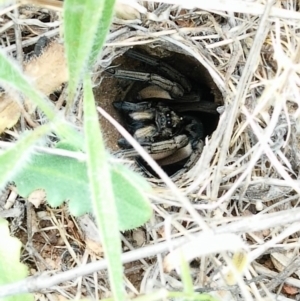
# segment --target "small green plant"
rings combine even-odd
[[[94,63],[101,50],[111,23],[114,7],[114,0],[99,1],[95,0],[84,1],[78,0],[65,0],[64,5],[64,35],[69,74],[67,109],[68,114],[72,108],[79,89],[83,83],[84,106],[84,139],[55,109],[50,100],[34,88],[15,63],[0,52],[0,79],[4,86],[19,91],[25,98],[29,99],[41,109],[48,119],[49,123],[23,135],[15,146],[0,155],[1,174],[0,181],[2,187],[9,181],[14,181],[20,194],[26,197],[33,190],[37,188],[46,189],[49,205],[58,206],[65,200],[69,201],[70,211],[77,215],[93,210],[103,242],[103,246],[109,268],[110,281],[115,300],[124,300],[125,296],[123,288],[123,272],[120,258],[121,254],[121,243],[119,237],[119,231],[136,227],[146,222],[151,217],[151,208],[147,201],[144,192],[149,190],[149,185],[140,177],[119,164],[110,165],[101,134],[92,89],[90,74]],[[58,143],[57,147],[77,152],[83,149],[86,155],[86,162],[80,162],[74,159],[51,155],[34,153],[34,146],[45,141],[50,131],[55,133],[62,142]],[[8,283],[0,273],[0,283]],[[26,273],[19,273],[18,279],[25,277]],[[8,243],[10,238],[5,238]],[[3,246],[7,245],[6,240]]]

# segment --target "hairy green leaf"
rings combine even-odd
[[[33,87],[30,82],[22,72],[19,66],[3,52],[0,50],[0,81],[6,85],[15,89],[22,92],[23,95],[25,96],[38,106],[46,115],[52,121],[55,117],[55,108],[53,104],[43,95]]]
[[[102,2],[102,15],[98,22],[95,34],[94,36],[92,50],[90,54],[89,61],[89,68],[91,68],[92,67],[104,44],[106,36],[108,32],[112,19],[114,10],[115,0],[107,0]],[[99,6],[99,0],[97,5]]]
[[[52,102],[44,95],[35,88],[32,84],[30,78],[27,78],[22,71],[15,61],[8,57],[4,52],[0,51],[0,82],[3,83],[4,87],[10,87],[22,93],[22,95],[29,99],[41,109],[49,120],[52,122],[52,127],[61,138],[71,139],[75,142],[81,136],[77,133],[76,133],[73,127],[65,121],[64,116],[56,110]]]
[[[95,104],[90,77],[86,76],[84,80],[84,127],[86,139],[87,163],[92,204],[93,210],[101,238],[105,256],[108,263],[108,268],[110,283],[115,300],[121,301],[125,300],[123,283],[123,270],[121,262],[121,242],[119,236],[119,228],[117,207],[115,197],[113,190],[110,169],[102,135],[99,125],[98,116],[96,109]]]
[[[24,197],[28,197],[31,192],[37,189],[44,189],[47,194],[47,200],[50,205],[54,207],[61,205],[65,201],[69,200],[70,212],[76,216],[83,214],[91,210],[91,206],[90,202],[86,167],[85,163],[77,161],[71,158],[47,154],[35,154],[30,159],[30,161],[13,179],[17,186],[18,193]],[[65,143],[61,144],[59,143],[56,148],[61,148],[70,149],[70,146],[66,147]]]
[[[65,201],[69,201],[69,208],[71,213],[76,216],[91,211],[91,205],[90,192],[86,164],[73,158],[47,154],[33,154],[27,160],[22,169],[20,169],[12,179],[16,183],[19,194],[27,198],[31,192],[37,189],[44,189],[47,194],[47,200],[50,205],[54,207],[61,205]],[[149,184],[141,177],[120,164],[115,164],[111,169],[111,175],[113,190],[115,196],[120,230],[126,230],[138,227],[143,224],[150,218],[152,212],[145,193],[151,189]],[[73,150],[77,149],[65,142],[61,142],[57,144],[57,149]]]
[[[147,199],[145,193],[151,190],[150,184],[144,180],[141,176],[133,172],[126,167],[119,164],[113,167],[111,176],[112,178],[113,188],[116,199],[119,216],[119,226],[122,231],[135,228],[145,223],[145,221],[149,220],[152,214],[151,206]]]
[[[0,189],[3,188],[6,183],[16,174],[17,174],[30,158],[30,154],[33,152],[33,148],[34,144],[38,142],[45,135],[49,132],[51,128],[49,124],[47,124],[40,127],[34,131],[25,133],[21,139],[17,143],[17,144],[4,152],[0,154],[0,164],[1,168],[0,179]]]
[[[96,0],[83,1],[79,0],[64,0],[64,32],[66,52],[67,58],[70,77],[68,86],[69,92],[69,96],[68,100],[69,104],[72,102],[79,84],[83,77],[85,72],[89,72],[103,45],[110,26],[113,13],[114,4],[115,0],[100,1]]]

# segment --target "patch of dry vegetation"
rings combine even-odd
[[[95,84],[102,80],[98,101],[100,106],[117,117],[110,103],[119,95],[115,80],[109,79],[102,71],[131,47],[139,46],[148,51],[159,51],[164,50],[190,56],[205,67],[218,90],[212,92],[224,102],[224,109],[217,128],[211,136],[206,138],[204,150],[196,165],[173,184],[168,178],[165,185],[158,184],[156,179],[149,179],[155,189],[150,197],[156,215],[143,230],[137,230],[123,237],[124,250],[143,247],[140,251],[127,254],[126,279],[126,286],[131,295],[150,292],[163,287],[172,290],[182,290],[182,284],[176,271],[163,272],[166,265],[162,258],[169,249],[170,238],[187,237],[201,233],[208,236],[198,236],[192,263],[192,275],[195,288],[200,291],[213,292],[224,300],[273,300],[272,294],[278,293],[283,300],[292,300],[300,297],[299,252],[299,195],[300,191],[299,172],[300,146],[299,142],[300,64],[300,9],[298,1],[267,1],[253,2],[229,1],[207,1],[202,9],[189,9],[181,0],[181,6],[171,4],[143,1],[134,8],[127,6],[130,12],[115,19],[102,54],[95,69]],[[57,36],[59,21],[56,13],[39,9],[33,12],[33,7],[22,7],[19,14],[8,10],[2,16],[2,44],[6,51],[15,53],[17,45],[24,48],[34,44],[40,35]],[[109,290],[106,280],[95,274],[73,283],[77,289],[59,287],[56,291],[68,298],[81,294],[108,296]],[[237,278],[230,287],[223,266],[231,262],[229,258],[239,250],[234,248],[242,246],[236,240],[242,237],[249,266],[244,277]],[[80,239],[71,219],[63,224],[68,232],[57,245],[72,247],[67,241]],[[109,124],[104,122],[103,126],[110,148],[116,145],[117,133]],[[47,224],[46,229],[39,229],[48,245],[51,226]],[[82,111],[80,101],[77,108],[77,122],[81,123]],[[59,221],[65,220],[63,216],[53,211]],[[11,21],[17,18],[22,26],[17,26]],[[232,235],[227,240],[222,237],[224,233]],[[12,130],[7,130],[5,135],[13,135]],[[87,261],[87,250],[82,260]],[[59,251],[53,262],[60,256]]]

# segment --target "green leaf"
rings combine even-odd
[[[87,173],[86,163],[78,161],[73,158],[47,154],[35,154],[28,155],[23,161],[22,168],[10,179],[16,183],[19,194],[25,198],[27,198],[31,192],[37,189],[44,189],[47,194],[47,200],[50,205],[54,207],[61,205],[65,201],[69,200],[69,207],[71,214],[78,216],[84,213],[91,211],[91,202],[89,185]],[[116,203],[120,230],[129,230],[140,226],[146,222],[151,217],[152,211],[145,193],[151,190],[150,185],[140,176],[134,173],[127,168],[119,164],[115,164],[111,170],[111,176],[114,194],[116,199]],[[19,143],[11,156],[5,155],[2,160],[3,153],[0,157],[0,163],[2,167],[2,172],[0,178],[4,176],[5,171],[11,172],[11,167],[21,155],[26,155],[22,151],[23,147]],[[57,144],[56,148],[66,150],[77,151],[78,147],[62,141]],[[18,148],[21,152],[17,152]],[[102,178],[98,181],[102,182]]]
[[[73,215],[78,216],[91,210],[87,175],[85,163],[77,161],[71,158],[47,154],[36,154],[30,158],[30,161],[13,179],[17,186],[18,192],[21,196],[27,198],[31,192],[37,189],[44,189],[47,194],[47,201],[52,207],[56,207],[62,204],[63,201],[70,200],[69,205],[70,211]],[[68,150],[72,148],[71,146],[65,143],[59,143],[56,148],[63,148]]]
[[[105,256],[108,263],[108,272],[112,291],[115,300],[125,300],[125,293],[123,285],[123,270],[121,262],[121,243],[119,235],[119,231],[118,214],[116,205],[115,196],[113,191],[111,175],[102,135],[100,129],[98,118],[93,95],[92,86],[89,76],[86,76],[84,80],[84,127],[86,139],[87,162],[93,212],[97,223],[103,246]]]
[[[82,79],[85,72],[89,72],[104,43],[112,19],[114,4],[114,0],[99,1],[95,0],[84,1],[80,0],[64,0],[64,28],[65,46],[69,71],[70,77],[68,87],[69,91],[68,100],[68,106],[72,104],[78,85]]]
[[[82,37],[81,32],[83,14],[85,7],[85,3],[89,1],[65,0],[64,3],[63,17],[64,21],[64,27],[65,49],[69,74],[68,91],[69,103],[71,99],[72,100],[76,93],[77,88],[83,72],[87,59],[86,54],[82,55],[80,54],[82,45],[81,44]]]
[[[1,239],[0,248],[0,286],[21,280],[28,276],[28,272],[27,268],[24,264],[20,263],[20,252],[22,244],[18,239],[10,236],[9,233],[8,224],[5,220],[0,218],[0,235]],[[3,301],[33,301],[34,299],[33,295],[29,294],[24,294],[20,295],[8,297],[0,300]]]
[[[192,295],[194,292],[193,286],[193,282],[190,269],[189,264],[184,257],[183,253],[181,253],[181,259],[180,257],[181,265],[180,263],[181,271],[181,278],[183,283],[184,289],[184,293],[186,293],[188,295]]]
[[[0,175],[0,187],[4,185],[15,172],[15,170],[20,169],[26,162],[34,144],[43,136],[47,134],[51,130],[55,129],[59,136],[63,138],[72,139],[73,143],[77,142],[77,145],[81,145],[80,136],[71,125],[64,121],[64,117],[60,113],[56,111],[54,105],[48,99],[32,86],[31,81],[22,72],[19,66],[1,50],[0,52],[0,80],[3,84],[19,91],[27,98],[37,105],[45,114],[52,123],[51,125],[45,125],[25,135],[25,139],[22,138],[15,146],[0,155],[1,174]]]
[[[107,1],[102,1],[102,13],[101,17],[98,22],[95,36],[94,37],[92,49],[89,59],[89,67],[91,68],[96,60],[104,44],[106,36],[109,30],[110,24],[111,24],[114,10],[115,0],[105,0]],[[97,5],[99,6],[99,0]]]
[[[112,178],[113,188],[116,199],[119,216],[119,228],[123,231],[135,228],[143,224],[150,219],[152,213],[152,209],[150,204],[145,194],[146,192],[150,192],[151,188],[148,182],[139,175],[133,172],[126,167],[119,164],[113,167],[111,176]]]
[[[42,110],[49,120],[53,122],[52,126],[56,131],[61,138],[73,139],[73,141],[79,140],[80,135],[76,132],[72,126],[65,121],[64,117],[61,113],[57,111],[51,101],[40,92],[32,85],[30,81],[22,72],[18,65],[2,51],[0,51],[0,80],[4,85],[5,87],[8,86],[19,91],[28,99],[38,106]]]
[[[0,189],[27,163],[33,150],[33,145],[38,142],[41,138],[49,132],[51,128],[50,125],[47,124],[40,127],[34,131],[25,133],[23,137],[17,142],[15,146],[7,150],[0,155],[0,164],[1,168],[0,179]]]
[[[0,81],[6,85],[15,89],[21,92],[25,96],[38,106],[45,114],[49,120],[53,120],[55,117],[55,108],[53,104],[43,95],[32,86],[29,80],[25,76],[15,62],[9,58],[7,56],[4,52],[0,51]]]

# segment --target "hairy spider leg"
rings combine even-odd
[[[175,164],[186,159],[191,156],[191,155],[193,151],[191,143],[189,142],[187,145],[181,148],[169,156],[166,157],[157,161],[157,163],[161,166],[165,166]]]
[[[191,90],[191,85],[189,81],[187,80],[185,76],[175,69],[168,64],[164,62],[157,58],[155,58],[145,54],[143,54],[134,50],[130,49],[124,54],[127,56],[145,63],[149,65],[157,67],[158,69],[159,70],[169,77],[169,78],[178,83],[183,87],[186,92],[190,92]]]
[[[154,73],[139,72],[133,71],[121,70],[111,69],[107,69],[106,71],[114,76],[114,77],[129,80],[147,82],[151,84],[156,85],[167,91],[171,94],[172,97],[180,97],[184,94],[184,90],[181,85],[175,82],[173,82],[161,76]]]
[[[146,110],[151,108],[152,104],[149,102],[142,102],[136,103],[124,101],[115,101],[114,100],[113,105],[117,110],[122,111],[125,113],[129,112]]]
[[[201,121],[193,118],[192,116],[184,116],[184,122],[187,122],[182,131],[183,134],[187,135],[189,142],[186,146],[173,153],[173,154],[158,161],[158,165],[165,166],[173,164],[178,163],[184,160],[189,159],[184,166],[189,162],[191,158],[194,158],[194,153],[198,153],[200,145],[203,145],[203,141],[201,140],[204,136],[203,125]]]
[[[148,136],[152,137],[157,131],[155,126],[151,124],[147,126],[146,125],[152,122],[153,123],[154,118],[155,114],[151,108],[151,103],[145,102],[137,103],[122,101],[113,101],[113,106],[124,114],[126,118],[127,128],[128,126],[129,131],[139,142],[143,141],[147,141],[147,135]],[[123,138],[118,139],[118,145],[122,148],[128,149],[132,146]]]
[[[183,96],[177,99],[159,98],[154,97],[150,98],[142,99],[144,100],[136,103],[124,101],[117,101],[113,102],[114,107],[119,110],[128,111],[132,111],[146,109],[155,106],[160,103],[171,108],[175,111],[179,113],[192,112],[204,112],[212,114],[219,114],[219,108],[223,107],[219,104],[209,101],[201,100],[197,97],[198,98],[194,97],[190,98],[187,94],[187,96]]]
[[[193,168],[200,158],[201,155],[203,150],[204,144],[203,140],[199,139],[198,138],[197,142],[198,143],[194,142],[195,146],[194,145],[193,150],[188,158],[188,159],[182,168],[172,175],[171,178],[174,182],[175,181],[182,177],[182,175]]]
[[[204,100],[192,102],[193,101],[188,102],[182,101],[180,102],[175,100],[174,102],[170,103],[170,107],[176,111],[181,113],[188,112],[204,112],[212,114],[219,114],[217,109],[220,107],[220,104],[208,101],[204,101]]]
[[[204,135],[203,126],[202,122],[194,117],[187,115],[183,117],[185,125],[182,130],[184,134],[186,134],[189,140],[189,143],[169,156],[167,156],[162,159],[157,161],[160,166],[165,166],[178,163],[184,160],[188,159],[186,163],[185,163],[183,167],[186,170],[192,166],[197,158],[199,158],[203,148],[203,143],[202,139]]]
[[[184,147],[189,143],[189,138],[185,135],[179,135],[170,139],[158,142],[150,143],[152,142],[142,142],[140,143],[143,147],[151,156],[154,160],[160,160],[171,155],[180,149]],[[117,157],[119,155],[126,159],[129,158],[133,159],[134,158],[139,157],[140,155],[136,150],[131,148],[132,149],[125,149],[120,151],[116,153]]]

